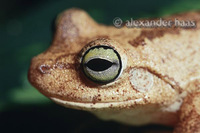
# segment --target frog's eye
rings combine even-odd
[[[94,46],[87,50],[83,56],[82,59],[81,63],[83,70],[84,73],[88,78],[97,83],[108,83],[114,81],[120,74],[122,70],[122,64],[120,56],[118,52],[111,47],[102,45],[98,45],[100,46]]]

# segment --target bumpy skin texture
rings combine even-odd
[[[177,125],[176,129],[175,129],[174,133],[200,133],[200,92],[198,93],[192,94],[187,97],[184,101],[182,108],[181,106],[180,115],[180,121]]]
[[[56,32],[52,44],[48,50],[32,59],[29,71],[29,81],[42,93],[57,103],[67,107],[89,111],[95,114],[99,117],[106,120],[114,120],[133,125],[141,125],[150,123],[154,123],[168,125],[176,125],[178,121],[178,112],[184,98],[191,93],[195,94],[199,89],[200,73],[200,31],[198,26],[200,23],[200,13],[194,12],[176,15],[166,18],[167,19],[191,20],[196,21],[197,27],[192,29],[176,28],[122,28],[118,29],[111,26],[106,26],[98,24],[91,19],[87,13],[79,9],[70,9],[60,14],[56,22]],[[85,77],[80,67],[80,60],[85,51],[92,46],[101,44],[111,46],[120,54],[123,64],[123,71],[119,78],[110,84],[102,85],[96,84]],[[180,112],[187,112],[187,99]],[[190,123],[181,119],[180,119],[190,126]],[[184,125],[180,123],[180,128]],[[177,127],[177,132],[181,129]],[[198,118],[194,123],[199,121]]]

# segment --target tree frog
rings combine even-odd
[[[107,26],[96,23],[84,10],[72,8],[65,11],[60,14],[56,21],[56,31],[51,46],[44,52],[33,58],[29,69],[28,78],[31,84],[43,94],[55,102],[66,107],[76,109],[90,111],[103,120],[114,120],[126,124],[139,126],[151,123],[169,126],[174,126],[174,133],[195,133],[200,132],[200,30],[198,26],[200,23],[200,12],[190,12],[166,17],[167,21],[176,19],[181,21],[190,20],[196,22],[196,28],[188,28],[172,27],[164,28],[159,27],[155,28],[129,28],[125,27],[117,28],[113,26]]]

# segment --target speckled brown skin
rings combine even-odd
[[[56,102],[64,106],[77,109],[87,110],[94,113],[101,118],[107,120],[116,120],[120,122],[135,125],[141,125],[150,123],[154,123],[168,125],[175,125],[178,121],[178,111],[183,99],[190,93],[194,95],[199,90],[200,74],[200,31],[198,26],[200,23],[200,13],[194,12],[176,15],[166,18],[171,19],[176,18],[180,20],[195,20],[197,24],[197,28],[192,29],[174,28],[126,28],[126,27],[118,29],[114,27],[101,25],[95,22],[83,11],[79,9],[71,9],[60,14],[56,22],[56,32],[52,44],[48,50],[32,59],[29,71],[29,81],[42,93]],[[80,59],[85,50],[92,45],[106,44],[118,51],[122,59],[124,67],[121,75],[115,82],[105,85],[99,85],[92,82],[84,76],[80,68]],[[132,83],[130,73],[133,69],[142,73],[147,71],[152,80],[153,85],[146,92],[142,92],[134,87]],[[187,102],[184,102],[181,112],[187,111]],[[180,123],[176,130],[178,132],[183,124]],[[139,87],[146,87],[139,84]],[[190,127],[190,123],[186,122]],[[197,120],[193,122],[198,122],[198,118]]]
[[[180,113],[179,119],[180,119],[179,123],[178,123],[176,128],[174,132],[175,133],[200,133],[200,92],[190,95],[186,98],[185,99],[179,113]]]

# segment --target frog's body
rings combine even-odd
[[[54,101],[67,107],[89,111],[94,113],[102,119],[110,119],[133,125],[139,125],[153,123],[168,125],[175,125],[179,122],[176,131],[191,132],[195,130],[200,132],[200,108],[193,109],[185,104],[189,102],[191,107],[196,107],[200,104],[199,100],[200,80],[200,30],[198,26],[200,23],[200,13],[192,12],[167,18],[172,19],[176,18],[180,20],[191,20],[196,21],[197,28],[190,29],[178,28],[123,28],[117,29],[116,27],[100,25],[94,22],[84,11],[77,9],[71,9],[62,13],[57,20],[57,30],[51,47],[45,52],[33,58],[29,72],[29,80],[39,91]],[[107,45],[112,47],[118,52],[121,57],[123,71],[119,77],[112,82],[107,84],[98,84],[91,81],[84,75],[80,66],[80,61],[85,51],[92,46]],[[195,114],[196,118],[189,118],[188,115],[190,110]],[[195,99],[193,103],[190,99]]]

